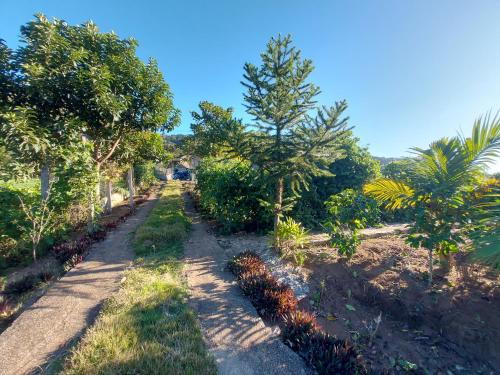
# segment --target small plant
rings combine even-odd
[[[360,356],[352,345],[346,340],[340,340],[332,336],[320,331],[312,335],[308,345],[301,353],[305,360],[316,369],[317,373],[326,375],[335,374],[368,374]]]
[[[281,333],[283,341],[295,351],[299,352],[308,346],[313,335],[320,330],[315,317],[311,314],[307,312],[299,310],[285,316]]]
[[[44,234],[50,230],[54,226],[53,213],[54,209],[49,206],[49,203],[51,199],[51,193],[53,181],[50,181],[46,196],[43,196],[40,202],[25,202],[20,194],[18,197],[22,210],[26,217],[27,225],[20,228],[25,231],[26,231],[31,241],[32,249],[32,257],[35,262],[37,259],[37,249]]]
[[[92,241],[98,242],[104,240],[106,237],[107,233],[105,229],[98,228],[89,234],[90,237]]]
[[[308,244],[308,231],[299,223],[289,217],[279,223],[277,227],[277,233],[272,232],[273,244],[281,253],[283,258],[291,258],[298,266],[303,266],[307,257],[305,252],[302,249]]]
[[[56,258],[61,262],[64,263],[71,260],[71,264],[76,265],[79,261],[83,260],[83,256],[88,250],[92,244],[92,240],[90,236],[86,235],[75,241],[67,241],[52,247],[52,252]]]
[[[374,339],[376,335],[381,322],[382,322],[382,312],[380,312],[379,315],[367,324],[365,324],[365,328],[367,329],[368,333],[368,346],[371,347]]]
[[[16,294],[21,294],[32,290],[40,283],[40,279],[38,275],[29,274],[23,277],[18,280],[8,283],[5,288],[4,293],[9,295]]]
[[[380,212],[374,199],[369,198],[351,189],[346,189],[338,194],[332,195],[325,203],[329,216],[329,220],[324,224],[324,228],[329,232],[331,244],[333,247],[337,248],[340,254],[350,257],[355,253],[356,249],[360,242],[359,235],[359,230],[364,228],[368,225],[372,225],[378,222]]]
[[[232,273],[239,278],[242,273],[251,271],[255,273],[265,273],[265,264],[263,260],[256,254],[250,251],[244,251],[238,255],[228,262],[228,270]]]
[[[238,277],[238,283],[244,294],[248,296],[261,315],[281,322],[283,341],[302,356],[308,364],[314,367],[319,374],[367,374],[361,358],[352,345],[346,341],[337,339],[321,331],[313,315],[303,311],[297,311],[298,302],[291,288],[281,283],[268,272],[261,258],[253,252],[245,251],[232,259],[228,264],[228,269]]]

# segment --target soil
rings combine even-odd
[[[337,256],[333,250],[324,248],[311,251],[312,255],[306,267],[312,272],[310,280],[312,292],[308,298],[302,301],[302,305],[317,313],[319,322],[327,332],[343,337],[348,337],[360,347],[369,366],[378,373],[394,373],[417,365],[417,372],[435,374],[492,374],[500,368],[500,315],[500,286],[498,276],[479,266],[468,263],[464,256],[454,256],[450,261],[454,266],[449,270],[445,267],[437,267],[433,290],[427,287],[426,273],[427,267],[427,252],[422,249],[411,249],[400,237],[365,240],[351,260]],[[380,313],[382,320],[376,333],[370,343],[370,337],[376,325],[374,320]]]
[[[300,273],[308,275],[309,294],[299,301],[301,308],[313,312],[325,331],[340,338],[347,338],[354,342],[362,354],[369,368],[376,374],[392,374],[405,373],[454,375],[463,374],[495,374],[500,372],[500,277],[485,267],[468,262],[465,256],[457,254],[450,258],[451,269],[435,264],[434,287],[430,290],[427,286],[427,252],[422,249],[414,249],[405,244],[404,239],[398,236],[365,239],[351,260],[338,256],[334,249],[323,247],[307,248],[308,258]],[[223,242],[236,253],[249,249],[262,254],[262,246],[268,240],[261,236],[239,234],[221,237]],[[375,333],[376,319],[379,315],[382,319]]]

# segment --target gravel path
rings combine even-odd
[[[190,304],[197,313],[201,324],[202,330],[211,352],[215,358],[221,375],[248,375],[305,374],[309,373],[299,356],[282,343],[277,332],[265,325],[250,302],[242,295],[231,274],[224,270],[227,261],[233,254],[231,250],[221,247],[214,236],[208,232],[208,227],[194,210],[190,198],[186,197],[186,211],[193,220],[192,232],[185,246],[186,268],[186,277],[191,291]]]
[[[133,251],[129,243],[129,236],[145,219],[156,201],[153,195],[149,200],[139,207],[136,214],[130,217],[114,231],[110,233],[104,241],[94,245],[85,261],[79,264],[51,286],[45,295],[20,315],[0,336],[0,375],[36,374],[43,373],[46,366],[50,361],[63,354],[71,344],[81,336],[87,326],[91,325],[95,319],[104,300],[108,298],[118,289],[123,272],[133,258]]]

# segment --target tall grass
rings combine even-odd
[[[79,344],[73,349],[65,362],[62,374],[217,374],[214,360],[208,353],[195,315],[187,304],[187,289],[181,273],[183,265],[181,258],[183,251],[182,240],[186,238],[191,223],[184,213],[181,195],[181,185],[177,183],[169,183],[163,191],[160,199],[145,222],[137,230],[132,241],[137,256],[133,269],[126,272],[125,279],[119,292],[105,306],[93,327],[89,329]]]

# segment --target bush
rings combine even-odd
[[[134,174],[136,186],[142,191],[146,190],[159,181],[155,174],[154,162],[147,162],[147,163],[135,165],[134,168]]]
[[[21,294],[33,290],[41,281],[38,275],[29,274],[13,282],[8,283],[5,288],[4,293],[7,294]]]
[[[203,213],[216,220],[222,232],[229,233],[244,230],[251,230],[263,231],[271,228],[272,218],[272,213],[264,208],[259,202],[265,200],[266,194],[265,185],[257,173],[247,161],[221,161],[214,159],[204,159],[196,170],[197,182],[197,189],[199,196],[199,205]]]
[[[251,252],[247,251],[235,257],[229,262],[228,267],[238,278],[238,283],[244,294],[248,296],[259,313],[263,316],[272,320],[276,320],[281,318],[286,315],[296,311],[298,303],[292,289],[288,286],[280,282],[266,270],[264,263],[259,256]]]
[[[0,217],[0,267],[3,268],[16,265],[30,258],[30,253],[26,251],[29,240],[22,228],[28,225],[26,218],[21,208],[19,197],[23,199],[24,202],[29,203],[38,199],[39,193],[39,185],[36,180],[28,180],[27,182],[19,183],[0,183],[0,206],[2,210]]]
[[[291,214],[295,219],[301,221],[307,228],[318,228],[327,219],[328,215],[327,209],[324,203],[331,195],[337,194],[346,189],[360,190],[364,184],[374,179],[380,175],[380,166],[378,161],[373,158],[366,148],[363,148],[358,145],[358,139],[351,137],[340,147],[346,157],[336,160],[327,167],[332,176],[320,176],[313,178],[311,185],[309,190],[303,192],[300,200],[298,200]]]
[[[278,238],[278,243],[273,245],[278,248],[284,258],[291,258],[298,265],[302,267],[306,259],[306,253],[302,250],[308,242],[308,231],[299,223],[290,218],[286,218],[285,220],[280,221],[277,230],[277,235],[273,232],[272,234],[273,242],[276,237]]]
[[[242,274],[248,272],[252,272],[256,274],[260,273],[262,275],[265,271],[265,264],[263,260],[256,254],[248,250],[243,252],[236,256],[228,262],[228,269],[239,279]]]
[[[313,315],[303,311],[297,311],[298,302],[291,288],[281,283],[268,272],[261,258],[256,254],[250,251],[245,251],[228,262],[228,269],[237,276],[238,283],[244,294],[248,296],[252,303],[263,317],[279,321],[282,327],[281,334],[283,341],[302,356],[309,365],[315,368],[320,375],[340,374],[366,374],[366,370],[360,357],[354,347],[344,340],[339,340],[321,331]]]
[[[59,261],[63,263],[71,260],[72,265],[76,264],[75,261],[80,261],[83,259],[83,255],[87,252],[90,247],[92,243],[91,236],[86,235],[76,240],[63,242],[63,243],[53,246],[51,250],[54,255]]]
[[[296,311],[284,317],[283,328],[282,326],[281,333],[283,341],[295,351],[299,351],[308,346],[313,335],[320,330],[315,317],[310,313],[303,311]]]
[[[340,374],[351,375],[367,374],[367,371],[360,356],[352,345],[346,340],[340,340],[323,332],[317,332],[312,335],[308,344],[299,351],[307,363],[314,367],[319,375],[335,375]]]
[[[338,194],[331,196],[325,204],[328,210],[329,217],[324,226],[329,232],[332,247],[336,247],[341,254],[349,256],[353,255],[359,242],[359,230],[369,225],[373,225],[379,222],[380,213],[376,201],[367,197],[362,194],[351,189],[347,189]]]

